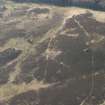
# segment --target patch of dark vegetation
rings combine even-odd
[[[58,85],[51,86],[47,88],[43,89],[38,90],[40,91],[35,91],[33,90],[23,93],[20,94],[15,96],[9,101],[9,105],[26,105],[26,103],[30,105],[63,105],[61,104],[66,105],[80,105],[80,104],[83,100],[89,93],[91,89],[91,77],[83,79],[74,79],[68,80],[62,83],[56,84]],[[104,84],[103,84],[105,80],[104,75],[100,74],[102,75],[96,77],[95,79],[98,80],[95,82],[95,86],[94,90],[95,89],[92,94],[92,96],[91,96],[87,99],[86,103],[93,105],[98,105],[102,103],[104,98],[105,98],[105,90],[102,88],[104,88]]]
[[[19,50],[14,49],[16,48],[9,48],[1,52],[0,53],[0,84],[3,84],[8,82],[9,74],[14,71],[15,68],[14,68],[16,64],[16,60],[15,62],[11,62],[18,57],[21,53],[21,51]]]
[[[90,13],[86,13],[88,14],[83,14],[76,16],[76,18],[80,23],[81,24],[82,24],[87,31],[91,34],[92,32],[93,34],[96,33],[102,35],[104,35],[105,37],[105,23],[100,22],[99,23],[96,19],[92,18],[92,14]]]
[[[7,83],[9,78],[9,74],[14,71],[15,67],[14,69],[15,64],[13,64],[13,65],[5,67],[6,68],[1,67],[0,70],[0,85],[3,84]]]
[[[0,53],[0,66],[2,66],[11,61],[15,59],[21,54],[21,50],[18,50],[14,48],[9,48],[1,52]]]
[[[9,78],[9,74],[15,70],[16,62],[14,62],[10,65],[5,65],[5,67],[0,67],[0,85],[3,84],[7,83]]]
[[[17,21],[16,23],[12,23],[7,25],[3,25],[3,23],[1,27],[0,25],[1,36],[0,34],[0,46],[4,45],[8,40],[12,38],[25,37],[26,35],[26,31],[23,29],[17,29],[16,27]]]
[[[31,9],[28,13],[33,13],[38,14],[42,14],[45,13],[43,14],[49,13],[49,9],[47,8],[33,8],[35,9]]]
[[[10,101],[10,105],[27,105],[25,104],[36,105],[37,104],[37,98],[38,96],[36,92],[34,91],[29,91],[27,94],[27,92],[19,95],[11,99],[13,100]],[[36,104],[35,103],[36,100]],[[22,100],[22,101],[21,102],[21,100]]]

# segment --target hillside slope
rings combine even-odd
[[[51,6],[42,4],[26,3],[21,4],[21,3],[6,2],[4,6],[0,10],[0,105],[104,105],[105,101],[105,55],[105,13],[91,10],[87,9],[82,9],[73,7],[71,8]]]

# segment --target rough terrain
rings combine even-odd
[[[0,105],[105,105],[105,12],[79,8],[75,7],[58,7],[53,5],[30,3],[20,3],[12,2],[8,1],[0,6]]]

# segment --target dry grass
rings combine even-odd
[[[46,88],[51,85],[47,84],[43,84],[43,82],[39,82],[35,80],[34,79],[31,83],[27,84],[23,83],[18,85],[14,84],[7,84],[0,86],[0,99],[3,100],[7,100],[13,97],[14,96],[24,92],[26,92],[30,90],[36,90],[36,91],[40,89],[41,88]]]

